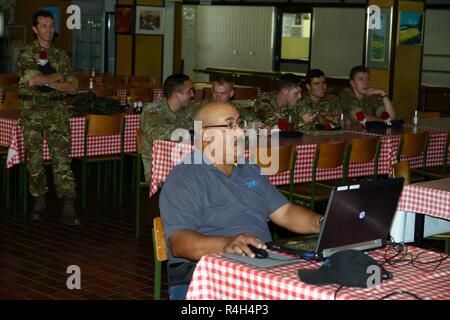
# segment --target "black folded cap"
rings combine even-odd
[[[345,250],[333,254],[326,260],[321,268],[316,270],[297,270],[301,281],[306,283],[315,285],[334,284],[339,284],[345,286],[366,288],[368,285],[368,278],[374,274],[373,268],[369,269],[370,266],[375,266],[380,268],[380,275],[385,275],[389,278],[393,277],[383,269],[374,259],[360,251],[356,250]]]

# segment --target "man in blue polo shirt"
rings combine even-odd
[[[169,173],[160,196],[160,208],[170,253],[169,262],[169,294],[171,299],[184,299],[186,294],[195,264],[203,255],[225,252],[232,252],[251,257],[255,256],[247,245],[252,245],[258,248],[266,249],[264,243],[272,239],[267,223],[269,219],[276,224],[296,233],[318,233],[321,216],[305,208],[292,204],[271,184],[266,176],[261,174],[258,166],[247,164],[236,164],[243,156],[241,148],[236,148],[238,141],[244,137],[244,132],[237,109],[229,103],[219,102],[205,105],[200,108],[195,118],[203,124],[197,134],[196,147],[191,155]],[[221,151],[211,147],[213,143],[222,147]],[[192,163],[201,162],[201,164],[187,164]]]

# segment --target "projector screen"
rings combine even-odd
[[[5,19],[4,19],[5,17],[4,12],[0,12],[0,38],[3,38],[4,37],[5,27],[4,29],[5,23]]]

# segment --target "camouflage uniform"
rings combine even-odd
[[[355,116],[357,112],[362,111],[366,114],[375,116],[379,117],[383,111],[385,111],[384,105],[383,101],[381,97],[377,95],[369,96],[364,96],[361,101],[357,99],[352,89],[353,88],[344,88],[338,97],[338,103],[340,107],[343,111],[346,116],[352,121],[352,124],[357,124],[358,122]]]
[[[256,115],[258,120],[271,127],[277,124],[279,119],[283,118],[287,120],[291,115],[291,121],[295,123],[299,121],[298,119],[301,110],[298,110],[298,104],[294,105],[289,104],[282,107],[278,106],[276,98],[278,92],[274,91],[266,92],[260,95],[257,99],[254,107]]]
[[[175,113],[169,109],[166,98],[157,102],[146,104],[140,117],[140,127],[142,131],[143,138],[142,153],[142,157],[144,168],[145,180],[150,182],[153,150],[153,142],[156,140],[169,140],[173,131],[178,128],[183,128],[189,130],[193,130],[194,120],[195,113],[197,109],[191,106],[181,108]]]
[[[309,94],[307,93],[301,96],[303,97],[297,102],[298,117],[299,121],[297,125],[298,129],[308,130],[314,128],[319,122],[319,115],[325,118],[331,122],[335,122],[333,118],[334,118],[334,113],[339,112],[336,101],[330,100],[324,98],[318,101],[317,103],[313,102]],[[318,111],[318,116],[312,122],[306,123],[303,122],[302,116],[308,113],[310,114],[314,114]]]
[[[48,87],[32,87],[27,84],[29,80],[40,73],[49,74],[56,72],[64,74],[65,80],[73,84],[77,85],[70,60],[66,53],[62,50],[53,46],[44,50],[48,53],[48,63],[44,67],[38,66],[39,53],[41,49],[39,42],[35,41],[25,46],[20,53],[17,60],[19,80],[19,94],[22,100],[22,111],[19,123],[23,130],[24,141],[26,150],[26,161],[29,174],[29,190],[33,197],[43,197],[48,191],[47,180],[42,162],[43,158],[42,150],[43,134],[46,130],[51,157],[55,186],[58,197],[74,198],[76,194],[76,186],[74,177],[70,167],[70,129],[69,114],[64,102],[64,93]]]

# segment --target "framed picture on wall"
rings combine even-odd
[[[366,36],[366,67],[371,68],[389,69],[390,51],[391,27],[391,8],[386,9],[380,9],[380,23],[377,28],[368,28]]]
[[[130,5],[116,5],[115,8],[115,31],[116,33],[120,33],[131,34],[133,31],[133,7]]]
[[[399,16],[398,45],[422,45],[423,23],[423,12],[412,12],[400,11]]]
[[[135,30],[136,34],[162,35],[164,32],[164,7],[142,6],[136,6],[136,28]]]

